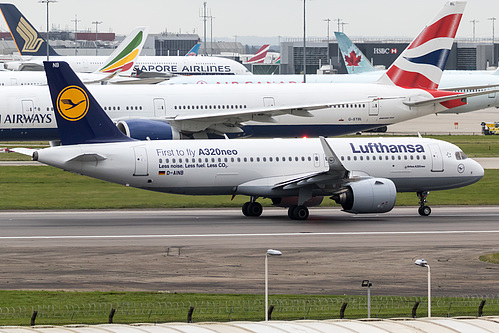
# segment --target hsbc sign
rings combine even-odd
[[[399,51],[395,48],[374,48],[373,51],[374,54],[383,55],[393,54],[397,54],[398,52]]]

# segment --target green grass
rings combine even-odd
[[[6,166],[0,168],[0,202],[0,210],[39,209],[123,209],[146,208],[174,208],[241,207],[247,200],[247,196],[238,196],[233,200],[228,196],[187,196],[161,193],[126,187],[67,172],[48,166]],[[499,205],[499,196],[490,195],[499,187],[499,170],[486,170],[484,178],[479,182],[467,187],[453,190],[431,192],[428,198],[429,205]],[[399,193],[397,197],[397,205],[418,205],[418,200],[415,193]],[[334,201],[326,198],[321,206],[335,206]],[[270,199],[258,200],[265,206],[271,206]]]
[[[499,253],[496,253],[492,254],[488,254],[480,256],[479,259],[482,261],[495,264],[499,264]]]
[[[34,310],[38,311],[36,325],[51,324],[91,324],[106,323],[111,308],[117,309],[114,319],[114,323],[155,322],[186,322],[189,307],[194,306],[193,322],[241,320],[264,320],[264,295],[232,294],[174,294],[151,292],[80,292],[58,291],[15,291],[0,291],[0,325],[29,325],[31,316]],[[304,295],[271,295],[268,303],[275,306],[271,319],[278,320],[317,319],[328,319],[339,318],[340,307],[345,302],[349,303],[344,314],[346,319],[365,318],[367,313],[366,296],[341,296],[325,295],[312,297]],[[372,304],[372,316],[381,318],[410,317],[412,307],[417,300],[421,302],[417,312],[418,317],[427,316],[426,298],[414,297],[397,297],[375,296],[371,298]],[[432,297],[432,315],[444,317],[449,316],[476,315],[481,298],[464,298]],[[484,315],[497,315],[499,311],[499,299],[488,299],[484,308]]]

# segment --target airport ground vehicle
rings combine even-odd
[[[485,135],[499,135],[499,122],[495,122],[491,123],[482,122],[481,124],[482,128],[482,133]]]

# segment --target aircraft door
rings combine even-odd
[[[319,154],[315,153],[313,155],[314,162],[314,166],[316,167],[320,167],[320,159]]]
[[[147,153],[145,148],[143,147],[134,147],[135,165],[135,170],[133,175],[136,176],[147,176],[148,174],[148,166]]]
[[[369,104],[369,116],[378,116],[379,114],[379,99],[376,97],[374,97],[372,101]]]
[[[441,153],[440,148],[437,144],[430,144],[429,146],[431,155],[432,163],[432,167],[431,171],[434,172],[442,172],[444,171],[443,164],[443,158]]]
[[[275,106],[275,101],[273,97],[265,97],[263,98],[264,106],[265,107],[271,107]]]
[[[10,85],[13,86],[17,86],[18,84],[17,78],[11,78],[10,81]]]
[[[34,104],[32,100],[21,100],[22,106],[23,122],[23,126],[33,126],[33,122],[31,121],[34,116],[34,110],[35,112]]]
[[[157,117],[165,117],[166,115],[166,107],[165,100],[162,98],[156,98],[153,100],[154,108],[154,116]]]

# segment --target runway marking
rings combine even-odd
[[[0,240],[27,240],[50,239],[120,239],[143,238],[198,238],[221,237],[250,237],[281,236],[326,236],[365,235],[369,236],[386,235],[417,235],[440,234],[472,234],[495,233],[499,233],[499,230],[487,230],[483,231],[477,230],[469,230],[465,231],[410,231],[378,232],[336,232],[314,233],[305,232],[283,233],[272,233],[250,234],[201,234],[187,235],[183,234],[175,235],[77,235],[73,236],[69,235],[57,236],[0,236]]]

